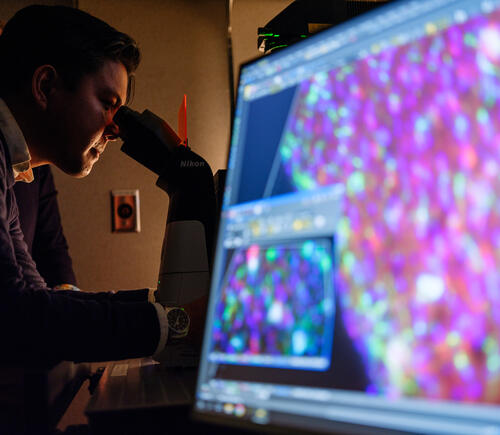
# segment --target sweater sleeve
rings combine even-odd
[[[7,220],[8,224],[8,231],[12,242],[16,260],[19,266],[23,276],[23,279],[38,288],[46,288],[47,286],[45,281],[40,274],[28,250],[20,224],[17,205],[14,195],[11,190],[6,190],[6,204],[8,212]]]
[[[7,166],[4,153],[0,146],[0,344],[2,351],[0,355],[0,362],[23,366],[30,365],[52,365],[62,360],[79,361],[95,361],[114,360],[152,355],[155,351],[160,340],[160,323],[155,306],[147,301],[131,301],[123,302],[106,299],[81,299],[49,290],[38,282],[29,278],[23,271],[23,266],[17,260],[26,250],[25,246],[13,243],[10,223],[16,220],[15,215],[17,208],[13,206],[14,196],[7,182],[8,178]]]
[[[33,249],[32,254],[40,273],[51,288],[59,284],[63,283],[76,285],[76,279],[73,271],[72,262],[69,252],[68,244],[64,235],[57,200],[57,191],[55,187],[51,170],[49,165],[38,168],[35,176],[39,178],[39,187],[38,210],[36,225],[33,242]]]

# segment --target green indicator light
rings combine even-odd
[[[274,37],[280,37],[280,35],[278,34],[274,34]]]
[[[283,48],[289,46],[286,44],[282,44],[284,45],[279,45],[271,48],[271,50],[274,50],[278,48]]]

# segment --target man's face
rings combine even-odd
[[[46,152],[47,159],[68,174],[78,177],[83,177],[89,174],[94,164],[105,149],[107,142],[117,138],[118,128],[113,121],[113,117],[126,98],[127,91],[128,77],[125,67],[120,62],[108,61],[96,73],[88,74],[82,78],[75,90],[69,90],[63,85],[53,94],[47,113],[47,124]]]

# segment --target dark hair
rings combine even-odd
[[[133,90],[133,75],[140,61],[140,52],[135,41],[128,35],[118,31],[101,20],[83,11],[70,7],[33,5],[20,10],[7,22],[0,37],[0,96],[19,92],[30,85],[34,71],[41,65],[50,64],[56,69],[69,89],[75,89],[84,75],[98,71],[107,60],[121,62],[126,68],[129,78],[128,100]]]

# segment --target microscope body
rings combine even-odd
[[[170,199],[165,234],[163,243],[159,276],[156,300],[165,306],[182,306],[207,294],[210,283],[210,268],[212,260],[215,226],[215,192],[212,172],[207,162],[188,148],[180,145],[175,151],[174,166],[170,168],[168,177],[159,177],[157,185],[168,193]]]
[[[123,106],[114,117],[120,129],[120,135],[124,142],[121,150],[159,176],[156,184],[169,195],[169,206],[161,256],[161,260],[156,297],[157,302],[167,306],[181,306],[208,294],[214,241],[216,214],[216,203],[213,176],[210,166],[204,159],[182,144],[181,140],[165,121],[147,110],[141,114]]]

